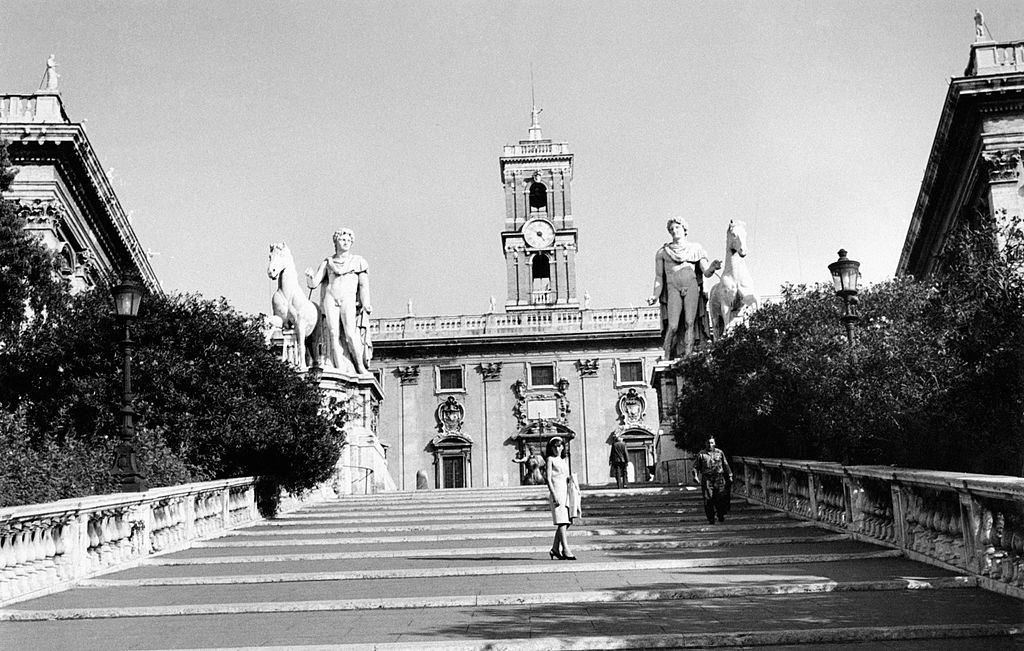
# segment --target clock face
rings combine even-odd
[[[534,219],[529,221],[523,226],[522,231],[525,241],[530,247],[537,248],[548,248],[554,243],[555,235],[554,229],[550,222],[542,219]]]

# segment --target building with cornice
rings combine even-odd
[[[958,223],[994,219],[998,221],[1022,214],[1024,187],[1022,160],[1024,156],[1024,41],[999,42],[980,36],[973,45],[964,75],[951,80],[896,274],[927,278],[938,269],[943,246]]]
[[[573,155],[568,144],[543,138],[535,108],[527,139],[505,146],[498,163],[505,200],[504,220],[495,219],[495,237],[506,269],[507,295],[502,313],[416,317],[373,320],[374,372],[384,391],[377,430],[380,440],[388,446],[388,464],[398,489],[411,489],[424,482],[433,488],[513,486],[538,482],[536,466],[550,436],[558,435],[567,440],[570,466],[584,484],[612,482],[608,460],[613,435],[622,434],[629,451],[633,481],[647,482],[656,463],[660,423],[656,395],[647,381],[662,350],[659,308],[592,309],[578,296],[576,262],[579,224],[572,210]]]
[[[160,284],[139,242],[81,123],[71,121],[62,103],[52,55],[39,90],[29,94],[0,94],[0,138],[7,143],[10,157],[18,172],[4,198],[14,201],[27,222],[26,228],[36,234],[46,246],[58,253],[62,274],[69,280],[73,292],[93,287],[98,278],[111,273],[137,275],[150,291],[162,292]]]

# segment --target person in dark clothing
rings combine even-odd
[[[714,437],[709,437],[704,448],[696,454],[694,466],[694,478],[701,486],[704,503],[705,513],[709,523],[714,524],[717,516],[717,522],[724,522],[724,516],[728,514],[731,496],[732,472],[723,451],[717,448]]]
[[[618,488],[624,488],[627,482],[628,452],[621,435],[616,435],[613,443],[611,447],[609,462],[611,466],[613,476],[615,477]]]

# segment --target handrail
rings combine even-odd
[[[141,493],[120,493],[61,500],[50,503],[0,508],[0,606],[64,589],[77,581],[100,573],[134,565],[153,553],[175,551],[189,547],[192,542],[258,520],[255,497],[255,478],[247,477],[157,488]]]
[[[339,467],[341,467],[364,470],[365,472],[362,478],[363,484],[363,494],[371,494],[376,492],[372,482],[372,480],[374,473],[374,468],[351,464],[339,464]],[[358,480],[353,480],[349,483],[354,487]],[[357,493],[353,489],[352,494]]]
[[[734,473],[734,494],[797,517],[817,522],[823,526],[848,533],[854,538],[902,550],[907,557],[961,572],[971,572],[982,587],[1024,599],[1024,478],[911,469],[883,466],[845,466],[837,463],[737,456],[732,458]]]

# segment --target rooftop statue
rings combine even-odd
[[[309,267],[306,271],[307,286],[311,289],[320,288],[320,306],[323,317],[323,338],[329,363],[341,372],[361,374],[369,373],[367,366],[372,354],[372,347],[369,337],[369,316],[372,310],[369,300],[368,266],[366,260],[350,251],[355,237],[351,229],[343,228],[333,234],[335,253],[322,261],[315,271]]]
[[[664,359],[669,360],[688,355],[698,346],[710,339],[707,310],[707,297],[703,288],[703,279],[711,275],[723,265],[719,259],[709,263],[705,250],[700,244],[687,241],[688,223],[681,218],[675,217],[668,220],[667,229],[673,240],[665,244],[657,251],[655,258],[656,267],[653,294],[648,300],[649,305],[660,303],[664,338]],[[683,337],[677,337],[681,328]]]
[[[725,264],[721,279],[711,290],[708,309],[715,337],[720,337],[732,322],[745,311],[757,308],[759,300],[753,289],[753,285],[745,260],[747,252],[746,243],[746,227],[744,222],[731,219],[727,230]]]
[[[40,90],[47,91],[58,91],[58,76],[56,69],[55,54],[50,54],[47,60],[47,66],[42,80],[40,86]]]
[[[986,28],[984,20],[984,16],[980,9],[976,9],[976,12],[974,18],[976,34],[975,35],[975,42],[986,40],[985,37],[985,30]]]
[[[310,362],[316,360],[315,348],[307,351],[307,339],[312,335],[317,324],[318,312],[316,305],[309,299],[306,292],[299,284],[293,256],[286,244],[282,243],[270,244],[270,253],[267,273],[269,278],[278,280],[278,287],[272,298],[273,316],[279,319],[282,328],[291,328],[293,332],[293,347],[283,346],[282,360],[293,362],[301,371],[307,370],[307,353]]]

